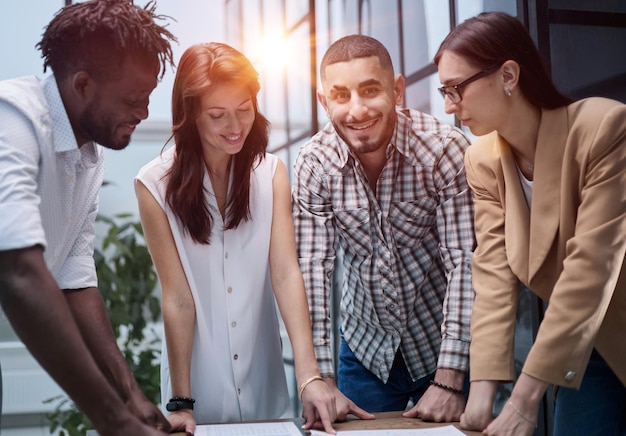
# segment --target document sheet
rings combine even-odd
[[[356,430],[338,431],[336,435],[339,436],[462,436],[465,434],[453,426],[448,426],[432,428],[416,429],[387,429],[365,430]],[[313,430],[311,432],[311,436],[325,436],[330,434],[324,432]]]
[[[297,427],[294,422],[266,422],[261,423],[222,424],[208,425],[198,425],[195,432],[195,436],[302,436],[302,432]]]

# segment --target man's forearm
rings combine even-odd
[[[98,367],[81,336],[70,310],[59,288],[47,269],[43,257],[41,248],[33,247],[28,249],[0,252],[0,299],[5,313],[16,333],[26,346],[32,355],[89,418],[96,427],[107,423],[115,422],[123,416],[120,412],[124,405],[119,395],[110,385]]]
[[[133,375],[117,343],[101,296],[97,288],[86,288],[79,290],[64,291],[64,294],[84,340],[95,359],[100,369],[125,402],[131,394],[139,388]]]

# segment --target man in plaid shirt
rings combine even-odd
[[[405,410],[410,400],[416,405],[404,415],[438,422],[459,420],[464,408],[470,336],[469,324],[474,294],[471,283],[470,262],[475,243],[473,223],[473,200],[465,178],[463,158],[470,141],[458,130],[416,110],[400,109],[404,92],[404,78],[400,75],[395,76],[389,53],[379,41],[363,35],[351,35],[338,40],[328,49],[321,62],[322,91],[318,91],[318,98],[331,121],[301,149],[296,161],[293,206],[299,259],[308,295],[316,353],[325,382],[336,390],[331,354],[330,295],[335,258],[341,259],[341,340],[337,376],[341,400],[337,405],[339,418],[357,405],[370,412]]]

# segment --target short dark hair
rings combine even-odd
[[[85,70],[95,75],[112,75],[128,56],[136,57],[143,61],[158,65],[162,78],[167,64],[173,65],[173,57],[170,42],[177,40],[165,27],[156,24],[156,20],[163,20],[170,17],[155,14],[156,5],[152,0],[142,8],[133,4],[133,0],[90,0],[66,6],[58,11],[46,28],[40,42],[35,46],[40,49],[44,60],[44,73],[49,66],[59,80],[79,70]]]
[[[330,45],[322,59],[320,67],[320,75],[323,80],[325,77],[325,70],[327,66],[335,63],[351,61],[352,59],[376,56],[379,60],[381,67],[393,71],[393,64],[389,53],[385,46],[379,41],[369,36],[358,34],[354,34],[340,38]]]
[[[484,12],[466,20],[448,34],[440,46],[434,58],[434,63],[438,65],[444,51],[448,50],[462,57],[470,64],[480,69],[486,69],[501,65],[508,60],[516,61],[520,67],[519,85],[522,93],[529,102],[535,106],[553,109],[571,103],[572,99],[561,94],[554,84],[546,69],[543,61],[529,33],[520,21],[514,17],[502,12]]]

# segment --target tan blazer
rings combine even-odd
[[[467,151],[465,161],[468,181],[475,195],[477,248],[474,255],[472,273],[476,296],[472,319],[472,341],[470,349],[470,380],[493,380],[510,381],[514,379],[513,346],[515,319],[520,281],[549,304],[545,316],[523,368],[526,374],[553,384],[578,388],[593,348],[597,349],[626,386],[626,276],[624,262],[626,251],[626,105],[608,99],[591,98],[554,110],[543,110],[537,143],[531,209],[527,204],[510,147],[496,132],[480,138]]]

